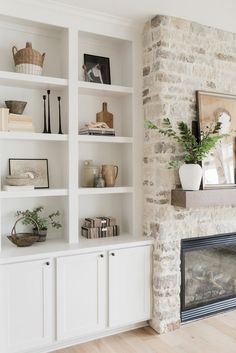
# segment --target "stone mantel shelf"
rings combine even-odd
[[[219,206],[236,205],[236,188],[224,188],[220,189],[213,189],[193,191],[185,191],[181,189],[176,189],[171,191],[171,205],[179,207],[188,208],[214,206]]]

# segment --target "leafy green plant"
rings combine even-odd
[[[44,209],[44,207],[40,206],[41,207],[37,207],[32,210],[28,210],[22,211],[18,210],[16,213],[16,217],[24,217],[24,219],[22,219],[22,224],[27,225],[32,224],[34,229],[35,228],[35,224],[34,223],[31,219],[33,219],[38,225],[39,230],[47,230],[49,226],[58,229],[62,227],[61,223],[57,220],[60,215],[60,213],[58,210],[55,212],[51,214],[44,218],[41,214]],[[26,218],[29,217],[31,218]]]
[[[183,151],[183,158],[182,158],[185,163],[191,163],[195,164],[201,161],[206,157],[210,150],[214,148],[218,141],[229,134],[220,134],[221,122],[215,122],[211,127],[206,127],[206,131],[201,131],[199,141],[197,138],[192,132],[186,123],[182,121],[178,123],[178,133],[174,130],[170,121],[167,117],[163,121],[163,128],[158,128],[155,124],[150,121],[146,122],[149,129],[156,129],[163,135],[172,138],[178,142],[181,147]],[[168,164],[170,168],[178,166],[179,162],[177,161],[172,161]]]

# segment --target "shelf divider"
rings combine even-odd
[[[129,95],[133,93],[133,88],[131,87],[121,86],[115,85],[103,84],[91,82],[82,81],[78,81],[78,85],[79,93],[82,94],[87,94],[101,96],[105,95],[114,96],[122,96]]]
[[[110,194],[133,193],[133,187],[110,187],[98,188],[94,188],[90,187],[92,188],[79,188],[78,190],[78,194],[81,195],[93,195],[106,194]]]
[[[0,194],[0,199],[20,198],[37,197],[44,197],[67,196],[68,194],[68,190],[66,189],[34,189],[36,190],[32,190],[6,191],[1,191]]]
[[[40,76],[27,74],[12,72],[4,71],[0,71],[0,85],[12,86],[17,87],[25,88],[48,89],[52,89],[56,90],[61,89],[68,86],[68,79],[44,76]]]

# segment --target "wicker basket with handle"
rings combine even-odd
[[[27,42],[25,48],[18,50],[15,45],[14,47],[13,45],[12,50],[16,71],[16,72],[29,74],[40,75],[42,74],[42,70],[45,56],[45,53],[42,54],[32,48],[32,43],[28,42]]]
[[[36,221],[33,218],[29,217],[22,217],[18,219],[17,219],[14,225],[13,226],[11,233],[11,235],[6,237],[10,240],[10,241],[19,247],[26,247],[31,245],[35,242],[38,241],[39,236],[37,234],[33,233],[16,233],[16,227],[17,223],[23,219],[29,219],[35,226],[38,231],[39,231],[38,225]]]

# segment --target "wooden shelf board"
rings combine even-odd
[[[120,96],[129,95],[133,93],[133,88],[131,87],[112,85],[95,83],[91,82],[82,81],[78,81],[78,85],[79,93],[82,94],[96,95],[98,96],[102,95],[103,96]]]
[[[12,86],[17,87],[27,88],[46,89],[52,89],[56,90],[61,89],[67,86],[68,85],[68,81],[69,80],[60,78],[43,76],[24,74],[13,72],[4,71],[0,71],[0,85]]]
[[[193,191],[185,191],[180,189],[172,190],[171,193],[171,205],[186,208],[214,206],[219,206],[236,205],[236,188],[223,188],[221,189],[212,189]]]
[[[133,142],[133,138],[131,137],[110,136],[98,136],[84,135],[80,135],[78,136],[78,140],[79,142],[92,143],[115,143],[132,144]]]
[[[132,193],[133,191],[133,187],[106,187],[102,188],[79,188],[78,192],[80,196],[81,195],[90,195],[107,194],[111,194],[128,193]]]
[[[17,132],[6,132],[0,131],[0,140],[20,140],[43,141],[68,141],[68,135],[66,134],[61,135],[59,134],[49,134],[37,133]]]
[[[5,191],[1,191],[0,194],[0,199],[18,198],[35,197],[44,197],[63,196],[67,196],[68,194],[68,190],[66,189],[37,189],[28,191],[30,190]]]

